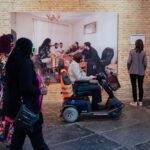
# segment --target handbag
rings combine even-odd
[[[32,111],[27,108],[25,104],[22,104],[18,113],[14,121],[14,125],[15,127],[25,131],[29,131],[30,129],[30,132],[33,128],[33,127],[35,124],[39,119],[39,113],[37,114],[33,113]]]

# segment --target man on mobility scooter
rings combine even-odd
[[[114,97],[113,93],[107,84],[105,75],[103,73],[99,73],[99,74],[95,76],[95,78],[98,82],[99,86],[101,85],[105,90],[109,96],[109,97],[104,107],[97,107],[99,106],[93,108],[93,103],[96,103],[96,105],[98,101],[96,101],[92,100],[92,106],[91,104],[88,96],[92,96],[93,98],[93,91],[91,90],[89,90],[91,85],[91,82],[89,82],[89,79],[83,80],[74,81],[72,85],[72,83],[69,76],[67,71],[64,67],[64,62],[62,61],[59,62],[60,76],[62,91],[63,99],[64,99],[61,111],[61,115],[66,122],[74,122],[79,118],[80,114],[102,115],[107,115],[115,118],[120,116],[123,106],[123,104],[115,97]]]

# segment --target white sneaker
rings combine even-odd
[[[139,106],[143,106],[143,102],[139,102]]]
[[[137,106],[137,102],[130,102],[130,105],[133,106]]]

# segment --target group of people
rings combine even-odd
[[[92,47],[91,43],[89,42],[85,42],[83,46],[80,46],[78,42],[73,43],[68,50],[65,50],[63,47],[63,43],[55,43],[53,46],[51,43],[51,39],[47,38],[46,38],[41,45],[38,50],[38,55],[39,61],[41,65],[41,68],[43,68],[43,74],[45,74],[46,70],[50,70],[55,71],[55,68],[57,68],[59,59],[63,59],[63,57],[67,55],[72,59],[75,54],[80,53],[82,54],[82,61],[86,61],[87,63],[87,75],[94,75],[100,72],[105,72],[105,66],[108,65],[108,64],[104,65],[102,58],[101,60],[96,49]],[[43,61],[43,60],[47,60],[45,59],[49,58],[47,62]],[[109,63],[110,65],[111,61],[109,61]],[[55,59],[54,57],[55,55]]]
[[[25,38],[21,38],[17,40],[13,49],[9,56],[5,66],[5,83],[4,102],[3,107],[5,118],[7,117],[13,123],[23,103],[30,110],[36,114],[39,114],[39,118],[37,122],[33,126],[32,131],[26,131],[21,129],[14,125],[14,131],[11,140],[10,150],[22,150],[26,134],[28,135],[35,150],[49,150],[48,146],[45,144],[43,136],[42,129],[43,120],[41,108],[42,102],[42,97],[48,92],[42,81],[42,76],[44,75],[42,71],[42,59],[46,58],[51,53],[50,49],[51,45],[51,40],[48,38],[44,40],[43,44],[39,47],[39,51],[38,58],[33,62],[31,58],[32,54],[32,47],[33,45],[30,39]],[[90,95],[92,96],[92,110],[100,110],[100,105],[98,104],[102,101],[101,94],[101,90],[95,75],[97,72],[101,72],[100,63],[100,59],[96,50],[92,47],[90,42],[85,42],[83,48],[80,48],[78,43],[75,43],[67,53],[72,55],[72,60],[69,66],[68,71],[72,84],[79,80],[84,80],[88,81],[88,86],[81,83],[77,88],[81,91],[87,90],[90,91]],[[132,87],[133,99],[134,101],[130,104],[134,106],[138,105],[142,106],[143,96],[143,82],[147,65],[147,61],[146,54],[144,50],[144,46],[143,41],[139,39],[135,44],[135,48],[130,51],[127,66],[130,76]],[[94,61],[95,67],[99,70],[94,74],[87,74],[81,69],[80,65],[81,59],[86,59],[86,61]],[[138,80],[139,94],[139,100],[138,100],[136,84],[136,80]],[[57,43],[54,48],[57,49]],[[113,93],[109,95],[113,97]]]

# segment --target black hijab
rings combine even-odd
[[[26,38],[22,38],[18,39],[14,48],[12,52],[8,58],[8,61],[7,61],[5,69],[6,69],[6,79],[8,84],[10,83],[11,85],[11,83],[14,78],[14,77],[19,70],[19,69],[23,63],[24,63],[26,59],[30,59],[31,54],[32,52],[32,48],[33,44],[32,44],[31,40],[30,40]]]

